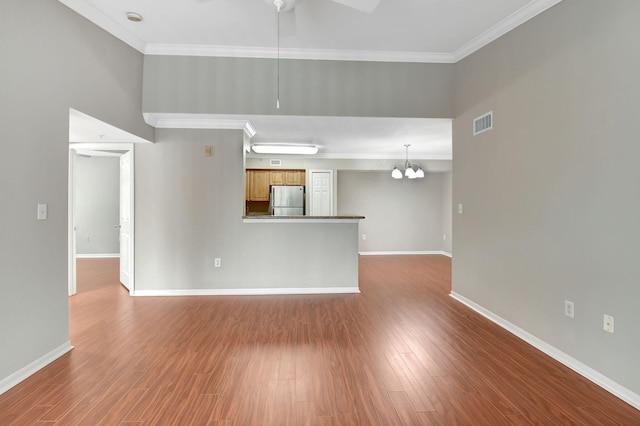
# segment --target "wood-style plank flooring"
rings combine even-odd
[[[640,412],[631,407],[449,297],[451,264],[448,257],[436,256],[373,256],[360,258],[360,295],[338,295],[132,298],[118,282],[117,259],[82,259],[78,265],[78,294],[69,300],[71,342],[76,348],[0,397],[0,425],[147,425],[520,425],[640,425]]]

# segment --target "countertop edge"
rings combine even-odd
[[[365,219],[365,216],[355,215],[322,216],[266,216],[243,216],[242,218],[244,223],[358,223],[360,219]]]

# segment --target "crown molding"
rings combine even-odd
[[[190,129],[213,129],[242,130],[251,138],[257,133],[248,120],[244,119],[221,118],[210,114],[183,114],[161,113],[142,113],[146,123],[156,128],[163,128],[167,129],[171,128]]]
[[[336,50],[324,49],[305,49],[281,48],[279,55],[281,59],[352,61],[383,62],[435,63],[454,63],[454,55],[447,53],[415,52],[377,51]],[[256,47],[228,46],[172,44],[157,44],[151,43],[146,45],[144,53],[148,55],[187,56],[258,58],[274,59],[278,57],[278,51],[276,48]]]
[[[146,43],[115,21],[111,19],[94,7],[88,2],[81,0],[57,0],[61,3],[109,33],[127,44],[142,53],[144,53]],[[123,21],[127,18],[123,15]]]
[[[500,22],[462,46],[450,55],[454,64],[502,36],[527,21],[562,1],[563,0],[534,0],[521,8]]]
[[[362,51],[356,50],[321,49],[302,49],[280,48],[280,59],[320,60],[384,62],[427,63],[456,63],[515,28],[563,0],[534,0],[526,5],[486,31],[465,44],[453,52]],[[140,52],[147,55],[190,56],[253,58],[278,58],[277,48],[231,46],[197,45],[146,43],[128,30],[124,26],[108,17],[84,0],[58,0],[58,1]]]
[[[389,154],[377,154],[359,153],[347,152],[345,153],[333,153],[327,154],[319,153],[314,155],[313,158],[332,159],[359,160],[389,160],[390,158]],[[422,161],[437,160],[452,160],[452,154],[446,153],[422,153],[417,155],[419,155]],[[402,161],[404,164],[404,159],[398,161]],[[257,158],[264,158],[262,157],[254,157]]]

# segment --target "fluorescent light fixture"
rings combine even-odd
[[[260,144],[254,144],[251,146],[253,151],[260,154],[288,154],[311,155],[318,153],[318,147],[314,145],[286,144],[278,144],[262,143]]]

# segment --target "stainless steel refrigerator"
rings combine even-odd
[[[274,216],[289,216],[304,215],[304,186],[271,186],[270,206],[270,210]]]

